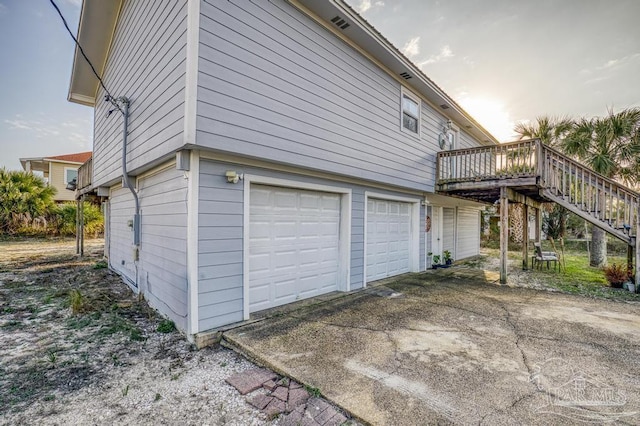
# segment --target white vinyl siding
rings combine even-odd
[[[268,2],[229,1],[225,2],[203,1],[202,6],[198,87],[197,144],[217,150],[312,169],[352,176],[418,190],[433,188],[434,158],[426,154],[438,151],[429,139],[422,140],[399,130],[399,105],[401,97],[401,85],[369,60],[282,0]],[[426,115],[433,115],[432,121],[440,123],[441,119],[432,109],[420,104],[420,123]]]
[[[338,289],[340,233],[341,195],[329,193],[252,184],[250,198],[249,267],[249,311],[253,312],[334,291]]]
[[[109,263],[114,270],[122,275],[130,284],[134,285],[136,279],[134,258],[133,255],[133,231],[129,223],[133,218],[135,209],[132,195],[129,189],[117,186],[112,188],[111,187],[109,200],[110,206],[109,229]]]
[[[113,38],[110,54],[105,65],[103,80],[114,97],[125,96],[131,100],[129,127],[129,138],[127,152],[128,170],[133,171],[167,156],[183,144],[186,56],[186,0],[161,0],[154,2],[124,0]],[[96,96],[94,123],[93,184],[97,186],[114,181],[121,175],[122,143],[122,115],[117,111],[108,116],[108,111],[115,107],[104,100],[105,92],[100,87]]]
[[[138,190],[141,212],[140,286],[150,304],[175,322],[179,329],[186,330],[187,319],[187,182],[182,171],[176,170],[174,165],[170,165],[166,169],[138,181]]]
[[[411,246],[411,203],[369,198],[367,206],[367,282],[372,281],[408,272],[410,271]]]
[[[226,170],[236,169],[220,163],[202,160],[200,164],[198,218],[198,290],[199,330],[204,331],[223,325],[243,320],[243,185],[228,183],[225,176]]]

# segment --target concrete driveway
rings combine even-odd
[[[365,422],[378,425],[455,424],[562,424],[615,422],[625,424],[640,424],[640,305],[607,301],[547,292],[496,286],[481,274],[454,268],[448,271],[410,275],[357,293],[294,309],[289,307],[262,321],[240,327],[225,333],[226,340],[267,366],[317,388],[328,398]]]

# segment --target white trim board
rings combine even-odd
[[[199,282],[198,273],[199,263],[198,259],[199,255],[199,190],[200,160],[198,151],[192,150],[190,156],[190,170],[184,173],[188,179],[187,214],[187,255],[188,309],[188,335],[193,335],[199,332],[199,307],[198,302]]]
[[[364,241],[363,264],[363,288],[367,288],[367,233],[368,211],[368,198],[411,203],[411,257],[409,260],[409,268],[411,272],[419,272],[420,268],[420,236],[421,232],[420,219],[420,210],[422,199],[409,197],[397,196],[369,191],[365,191],[364,208]]]
[[[388,185],[382,183],[365,180],[350,176],[332,174],[327,172],[305,169],[298,167],[288,165],[269,162],[263,160],[253,159],[232,154],[218,153],[211,151],[201,151],[200,156],[203,159],[224,163],[234,164],[240,167],[245,166],[261,168],[266,170],[294,174],[302,176],[328,180],[340,184],[350,184],[375,188],[375,189],[407,194],[409,196],[421,196],[426,193],[425,191]]]
[[[200,0],[188,0],[187,9],[187,32],[185,82],[184,125],[183,140],[185,145],[196,143],[197,100],[198,82],[200,21],[201,17],[200,8]]]
[[[249,305],[249,252],[250,224],[250,194],[251,184],[267,185],[288,188],[319,191],[324,192],[342,194],[341,200],[340,229],[340,243],[339,278],[338,289],[346,292],[350,291],[351,234],[352,191],[350,188],[302,182],[288,179],[275,178],[257,175],[244,175],[243,193],[243,317],[245,321],[250,318]]]

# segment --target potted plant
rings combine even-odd
[[[439,266],[440,268],[440,255],[434,255],[432,261],[432,269],[437,269]]]
[[[449,266],[451,265],[453,260],[451,254],[452,253],[448,250],[445,250],[443,253],[443,259],[446,265]]]
[[[635,293],[637,289],[635,283],[635,276],[632,269],[628,269],[627,272],[628,277],[626,283],[628,291],[632,293]]]
[[[611,265],[605,266],[603,269],[604,274],[606,279],[612,288],[623,288],[623,284],[629,280],[629,274],[624,266],[614,263]]]

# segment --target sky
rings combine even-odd
[[[87,151],[92,149],[93,112],[91,108],[68,102],[67,97],[75,44],[66,31],[60,19],[48,0],[0,0],[0,140],[0,167],[11,169],[21,169],[19,157],[39,157]],[[56,0],[73,31],[77,31],[81,0]]]
[[[365,18],[500,141],[514,140],[513,127],[519,121],[534,121],[537,116],[545,115],[587,117],[606,115],[608,108],[621,109],[640,105],[640,0],[346,0]],[[48,0],[0,0],[0,167],[20,169],[19,158],[48,156],[91,150],[93,112],[91,108],[66,101],[75,46]],[[56,0],[73,31],[77,30],[81,0]]]
[[[605,116],[610,107],[616,111],[640,105],[640,0],[346,0],[355,9],[451,97],[502,142],[514,139],[513,126],[518,122],[534,121],[541,115],[580,117]]]

